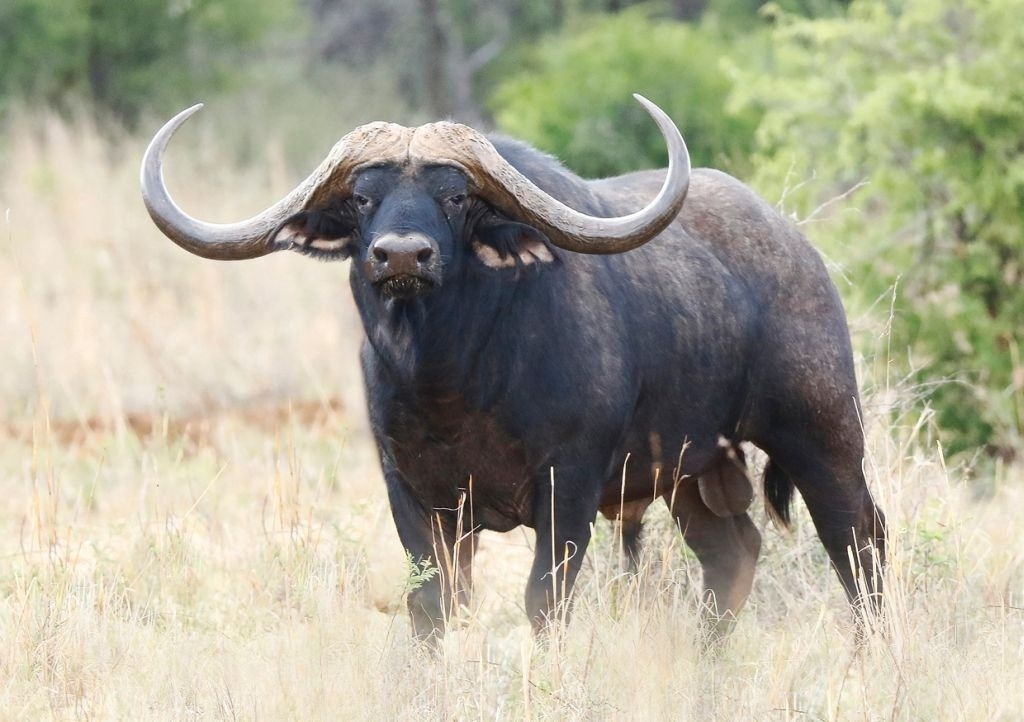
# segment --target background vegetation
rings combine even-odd
[[[916,383],[921,397],[929,400],[952,451],[986,447],[990,453],[1011,458],[1021,451],[1024,418],[1024,135],[1024,27],[1012,20],[1024,11],[1024,1],[946,3],[941,0],[910,0],[899,5],[855,3],[843,17],[811,20],[786,15],[778,18],[771,64],[740,75],[733,101],[738,108],[756,108],[764,112],[757,134],[755,183],[768,193],[787,186],[786,209],[806,218],[830,198],[853,188],[849,202],[839,203],[840,220],[811,231],[844,272],[846,297],[860,308],[893,297],[892,347]]]
[[[1022,318],[1024,195],[1024,0],[969,1],[683,0],[639,4],[613,0],[378,0],[146,0],[142,2],[7,0],[0,9],[0,412],[0,719],[398,719],[1017,719],[1024,706],[1024,525]],[[736,173],[797,220],[824,254],[847,305],[864,389],[869,482],[891,521],[890,611],[881,633],[854,650],[844,600],[805,515],[783,536],[757,514],[766,542],[751,601],[733,638],[717,657],[700,659],[694,619],[699,571],[664,514],[653,512],[640,576],[621,576],[611,526],[601,523],[581,583],[577,618],[565,637],[546,648],[533,644],[519,604],[532,544],[528,533],[486,536],[482,545],[478,599],[437,659],[411,651],[402,606],[407,571],[390,520],[365,422],[355,354],[361,329],[347,295],[346,268],[286,255],[236,265],[202,262],[161,239],[137,199],[138,159],[150,133],[171,113],[199,99],[208,105],[169,159],[168,184],[184,206],[215,221],[245,217],[282,195],[352,126],[381,117],[409,124],[447,115],[528,138],[584,174],[607,174],[663,162],[656,131],[630,98],[643,91],[677,119],[698,162]]]
[[[696,162],[734,172],[799,219],[816,221],[810,233],[834,266],[854,311],[876,308],[880,318],[891,312],[890,370],[913,380],[913,394],[936,411],[934,430],[950,451],[1013,460],[1023,447],[1024,379],[1021,351],[1024,161],[1019,129],[1024,121],[1024,32],[1018,23],[1024,0],[957,2],[938,0],[831,2],[827,0],[681,0],[635,4],[624,0],[503,0],[387,0],[367,5],[328,0],[152,0],[123,4],[94,1],[10,0],[0,10],[0,112],[43,106],[71,115],[90,109],[103,127],[147,128],[198,97],[214,96],[209,121],[236,160],[260,161],[268,134],[280,138],[286,172],[300,176],[344,130],[379,116],[411,123],[445,115],[527,138],[587,176],[608,175],[664,162],[658,134],[630,93],[643,92],[664,106],[682,127]]]

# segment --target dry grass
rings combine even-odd
[[[5,354],[0,396],[0,719],[426,719],[1017,720],[1024,707],[1024,472],[1001,468],[982,499],[909,431],[870,418],[870,481],[892,524],[889,605],[884,631],[855,650],[845,603],[805,515],[787,537],[769,528],[753,595],[732,638],[716,656],[702,659],[695,642],[697,567],[662,514],[652,514],[641,576],[620,576],[610,527],[601,522],[580,584],[576,618],[564,637],[543,648],[532,643],[520,601],[532,543],[525,532],[484,538],[475,605],[435,658],[411,647],[401,600],[406,570],[364,425],[355,356],[358,328],[345,287],[347,268],[287,256],[223,266],[192,258],[161,238],[140,209],[135,168],[143,141],[125,139],[115,157],[92,128],[36,117],[10,127],[0,184],[0,211],[11,209],[0,240],[0,336]],[[216,143],[193,130],[176,145],[169,180],[185,205],[210,218],[242,217],[278,195],[295,179],[271,149],[268,164],[275,172],[221,167]]]

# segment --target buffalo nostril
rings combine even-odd
[[[428,238],[418,233],[410,233],[404,234],[390,233],[377,238],[370,248],[371,258],[376,265],[382,268],[386,266],[387,272],[398,274],[412,274],[419,273],[429,260],[433,258],[436,248]]]

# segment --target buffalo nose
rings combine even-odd
[[[430,239],[421,234],[388,234],[377,239],[371,246],[371,253],[377,261],[388,266],[392,273],[413,273],[432,258],[434,251]]]

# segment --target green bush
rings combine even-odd
[[[759,113],[752,109],[726,115],[722,110],[733,83],[719,61],[730,47],[714,32],[678,22],[655,19],[647,10],[635,9],[614,15],[592,18],[576,31],[566,31],[543,40],[526,60],[524,68],[499,84],[490,101],[499,128],[556,154],[578,173],[597,178],[639,168],[661,166],[666,162],[663,139],[644,110],[631,96],[638,91],[662,107],[679,124],[696,163],[731,168],[741,165],[751,150]],[[744,35],[745,53],[757,56],[761,37]]]
[[[292,4],[269,0],[254,2],[246,0],[137,0],[114,2],[107,0],[5,0],[0,5],[0,102],[18,96],[60,108],[77,99],[88,99],[130,123],[146,105],[157,105],[164,113],[178,108],[182,102],[193,99],[198,91],[221,87],[238,68],[239,55],[290,14]]]
[[[1011,457],[1021,446],[1024,415],[1024,139],[1024,0],[908,0],[903,6],[880,0],[858,0],[842,18],[807,20],[781,15],[777,20],[772,61],[760,72],[744,74],[734,96],[735,108],[765,112],[757,133],[757,183],[768,197],[785,197],[785,206],[801,216],[864,180],[835,223],[815,229],[814,235],[832,257],[842,261],[862,308],[896,289],[891,347],[931,399],[953,450],[982,446]]]

